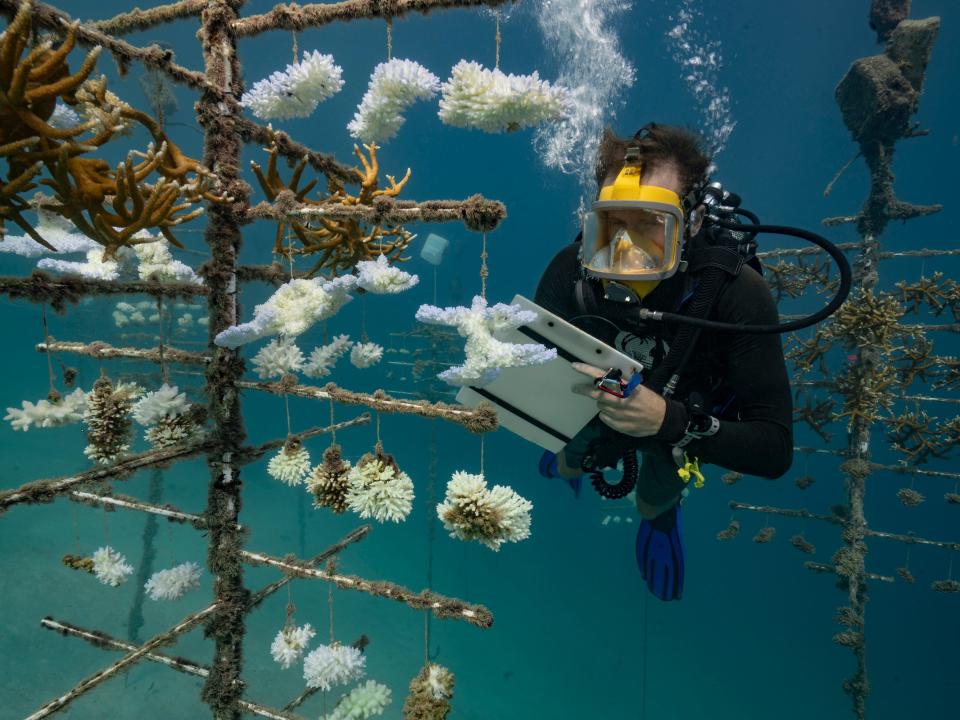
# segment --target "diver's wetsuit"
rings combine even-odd
[[[704,410],[721,420],[718,434],[689,443],[685,448],[689,456],[737,472],[771,478],[782,476],[791,467],[793,445],[792,398],[779,334],[758,335],[703,330],[673,397],[668,399],[665,418],[658,434],[640,444],[641,451],[667,455],[671,444],[682,439],[689,418],[684,401],[693,390],[705,398]],[[642,363],[648,372],[663,359],[678,326],[660,321],[634,322],[636,308],[619,302],[598,298],[600,319],[580,316],[575,294],[575,284],[582,274],[578,257],[579,241],[564,247],[549,264],[537,286],[535,302]],[[752,268],[745,264],[738,276],[727,283],[709,318],[726,323],[767,324],[779,322],[776,306],[764,279]],[[658,285],[643,301],[644,308],[675,312],[689,290],[685,273],[678,273]],[[683,487],[672,472],[663,474],[663,481],[644,482],[643,473],[637,488],[637,499],[656,506],[673,499]]]

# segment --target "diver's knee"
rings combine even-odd
[[[679,495],[663,504],[657,505],[650,504],[638,497],[636,503],[638,511],[642,518],[648,520],[652,520],[670,509],[679,500]]]

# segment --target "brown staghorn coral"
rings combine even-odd
[[[290,229],[301,244],[299,248],[285,247],[284,240],[287,223],[281,220],[278,224],[274,245],[274,252],[285,255],[319,256],[307,275],[311,276],[322,270],[328,270],[334,275],[350,271],[359,261],[376,259],[382,253],[392,262],[402,261],[401,254],[415,235],[400,227],[388,227],[376,224],[367,230],[358,220],[350,218],[336,220],[322,217],[319,212],[315,218],[289,222]],[[289,183],[285,183],[277,171],[278,148],[274,143],[267,149],[269,157],[266,173],[256,162],[251,162],[251,166],[266,197],[281,208],[298,203],[319,209],[331,204],[372,206],[376,199],[396,197],[410,178],[410,169],[399,182],[388,174],[389,187],[383,189],[379,188],[379,166],[375,144],[365,145],[369,158],[356,145],[354,151],[364,169],[353,169],[362,186],[357,196],[348,193],[342,183],[331,177],[328,181],[328,195],[320,199],[308,198],[317,181],[313,179],[303,187],[299,187],[308,158],[304,156],[295,167]]]
[[[450,699],[453,693],[454,675],[446,668],[434,663],[427,663],[413,679],[410,683],[410,692],[405,701],[402,714],[403,720],[446,720],[451,710]]]
[[[315,468],[307,480],[307,490],[313,493],[315,500],[315,507],[328,507],[335,513],[340,514],[346,511],[347,507],[346,497],[349,487],[348,477],[351,466],[349,461],[343,460],[341,447],[337,444],[333,444],[324,451],[322,463]]]

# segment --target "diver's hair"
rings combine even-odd
[[[673,162],[678,166],[682,185],[680,196],[684,197],[695,187],[704,182],[712,162],[702,137],[694,131],[677,126],[649,123],[645,128],[640,138],[621,138],[608,125],[604,130],[597,153],[596,171],[597,187],[602,187],[604,179],[622,168],[626,150],[632,147],[639,148],[642,162],[648,166],[656,166],[666,162]]]

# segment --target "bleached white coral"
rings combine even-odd
[[[390,264],[386,257],[382,254],[374,261],[357,261],[358,278],[357,285],[361,288],[374,294],[396,294],[418,285],[419,279],[418,275],[408,273]]]
[[[285,70],[272,73],[268,78],[257,82],[241,97],[241,105],[250,109],[255,116],[263,120],[307,117],[313,113],[319,103],[335,94],[343,87],[342,68],[336,65],[332,56],[315,51],[304,53],[300,61],[287,65]]]
[[[332,316],[352,298],[348,291],[356,284],[357,278],[353,275],[346,275],[329,281],[319,278],[291,280],[283,285],[265,302],[256,306],[253,320],[224,330],[215,337],[214,343],[222,347],[234,348],[260,338],[275,335],[292,337],[301,334],[314,324]]]
[[[540,79],[536,70],[530,75],[505,74],[498,69],[490,70],[473,61],[462,60],[452,69],[450,79],[442,85],[439,116],[444,123],[459,127],[478,129],[488,132],[513,131],[547,121],[562,119],[572,106],[572,97],[569,90]]]
[[[316,378],[324,377],[330,374],[333,366],[350,348],[353,343],[349,339],[348,335],[343,334],[334,337],[333,341],[325,345],[316,347],[311,353],[302,370],[307,377]]]
[[[281,377],[298,371],[302,368],[304,361],[303,355],[299,348],[291,341],[280,339],[274,339],[260,350],[252,359],[255,370],[260,378]]]
[[[310,641],[316,634],[311,625],[308,623],[299,627],[286,627],[277,633],[271,645],[271,654],[274,661],[280,664],[283,669],[287,669],[299,660]]]
[[[83,419],[86,406],[86,393],[78,388],[71,393],[53,402],[47,399],[41,399],[35,404],[28,401],[22,401],[22,409],[7,407],[7,414],[4,419],[10,422],[13,429],[26,431],[30,429],[31,425],[40,428],[56,427],[77,422]]]
[[[369,679],[367,682],[355,688],[341,699],[335,709],[324,720],[364,720],[376,716],[381,715],[391,700],[391,691],[387,686]]]
[[[202,428],[191,414],[184,414],[168,417],[163,417],[145,431],[144,438],[155,448],[163,448],[185,443],[195,439],[202,433]]]
[[[168,241],[161,237],[151,242],[134,245],[134,251],[139,262],[137,270],[140,279],[164,282],[180,282],[200,285],[203,281],[192,268],[180,261],[174,259],[170,251]]]
[[[411,511],[414,497],[414,486],[411,478],[392,463],[392,458],[371,454],[361,459],[350,471],[348,478],[349,484],[346,499],[348,507],[365,519],[371,517],[380,522],[390,521],[397,522],[405,520]]]
[[[532,504],[509,487],[498,485],[489,490],[483,475],[456,471],[448,484],[444,501],[437,506],[438,515],[451,537],[466,540],[476,540],[496,551],[507,541],[516,542],[529,537]]]
[[[56,258],[42,258],[36,266],[40,269],[59,273],[76,274],[88,279],[103,280],[116,280],[120,275],[123,256],[130,252],[127,248],[120,248],[116,256],[122,260],[113,259],[109,260],[103,260],[104,251],[102,248],[97,247],[86,252],[86,262],[60,260]]]
[[[304,660],[304,678],[308,687],[328,690],[333,686],[351,682],[361,677],[365,671],[366,658],[360,650],[349,645],[345,646],[336,643],[332,645],[321,645],[309,653]]]
[[[355,343],[351,351],[350,358],[351,364],[358,368],[367,368],[379,363],[382,358],[384,351],[383,347],[375,343]]]
[[[178,387],[164,383],[158,390],[145,394],[133,407],[133,419],[141,425],[148,426],[156,424],[162,418],[172,417],[182,414],[190,408],[190,404],[186,397],[185,393],[179,391]]]
[[[435,96],[440,86],[440,79],[417,62],[405,59],[392,59],[377,65],[371,76],[367,90],[353,119],[347,126],[351,136],[368,143],[374,142],[379,143],[393,138],[406,119],[400,114],[417,100],[429,100]]]
[[[297,442],[289,447],[286,446],[268,462],[268,474],[272,477],[292,486],[302,484],[311,468],[309,452]]]
[[[152,600],[175,600],[180,598],[189,590],[199,587],[199,580],[202,573],[200,566],[193,562],[186,562],[172,568],[155,572],[145,584],[145,590]]]
[[[98,549],[93,555],[93,572],[101,583],[113,586],[117,586],[124,582],[134,569],[131,565],[127,564],[124,556],[109,546],[105,546]]]
[[[446,668],[440,665],[434,663],[430,663],[426,678],[426,685],[433,697],[437,699],[446,698],[450,698],[453,693],[453,674]]]
[[[81,119],[78,113],[69,106],[62,102],[58,101],[55,106],[53,113],[47,122],[52,127],[59,129],[65,129],[74,127],[80,123]]]
[[[538,344],[521,344],[504,342],[496,339],[492,333],[510,328],[516,328],[533,321],[536,317],[535,312],[523,310],[518,306],[499,303],[489,308],[484,297],[475,296],[470,309],[462,306],[444,308],[428,305],[421,305],[416,314],[416,319],[424,323],[454,326],[466,341],[465,347],[466,359],[464,365],[451,367],[437,376],[452,385],[470,385],[481,386],[494,380],[503,368],[540,364],[554,360],[557,351]]]
[[[56,249],[56,254],[64,254],[89,251],[100,247],[95,241],[79,232],[72,223],[61,216],[43,209],[38,209],[38,222],[35,229],[40,236]],[[6,235],[0,243],[0,253],[12,253],[25,257],[38,257],[53,252],[27,235],[18,236]]]

